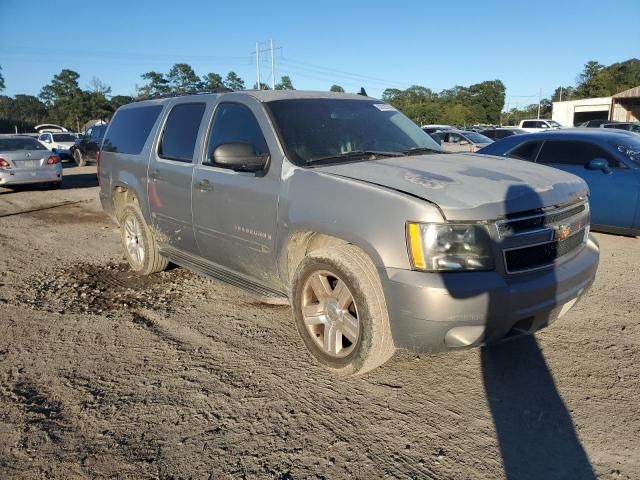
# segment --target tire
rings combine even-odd
[[[82,167],[86,165],[86,160],[84,156],[80,151],[80,150],[76,149],[73,153],[73,157],[74,161],[78,167]]]
[[[293,317],[299,333],[309,352],[320,364],[339,375],[360,375],[383,364],[391,358],[395,350],[391,333],[385,298],[377,271],[372,261],[361,249],[349,244],[311,252],[299,265],[292,280]],[[323,303],[316,291],[324,289],[327,300]],[[332,341],[334,335],[325,336],[325,332],[337,331],[336,340]],[[357,329],[354,328],[354,317],[357,322]],[[351,302],[346,298],[351,295]]]
[[[148,275],[165,270],[168,264],[168,260],[160,255],[158,245],[155,238],[146,223],[139,207],[133,204],[128,204],[122,210],[118,216],[120,226],[121,236],[125,256],[132,270],[139,275]]]
[[[47,188],[55,190],[63,188],[62,187],[62,181],[58,181],[56,182],[52,182],[48,184],[47,183]]]

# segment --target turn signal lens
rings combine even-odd
[[[0,159],[0,168],[10,169],[11,167],[11,165],[5,159],[1,158]]]
[[[48,158],[47,163],[47,164],[51,165],[60,163],[61,161],[60,157],[56,155],[52,155]]]
[[[410,247],[409,250],[412,256],[413,264],[415,268],[424,270],[426,266],[423,252],[421,236],[420,227],[417,223],[408,223],[408,234]]]

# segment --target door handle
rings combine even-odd
[[[156,169],[151,172],[150,176],[154,181],[161,180],[160,171]]]
[[[199,189],[201,192],[208,191],[213,191],[213,185],[209,182],[210,181],[205,179],[200,181],[197,185]]]

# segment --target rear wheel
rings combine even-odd
[[[394,351],[385,299],[376,269],[369,257],[356,246],[345,244],[334,248],[311,252],[301,263],[294,276],[292,287],[294,319],[299,333],[308,350],[318,362],[336,373],[343,375],[362,374],[384,363],[393,355]]]
[[[147,275],[164,270],[168,264],[168,260],[160,255],[158,246],[154,236],[144,220],[144,218],[138,207],[133,204],[128,204],[122,210],[119,216],[122,243],[124,248],[126,258],[132,269],[137,273],[141,275]]]
[[[81,150],[76,149],[75,151],[74,149],[73,157],[75,162],[77,166],[81,167],[86,165],[86,160],[84,156],[80,151]]]

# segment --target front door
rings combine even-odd
[[[279,170],[274,166],[261,173],[235,171],[215,162],[212,154],[219,145],[227,143],[245,143],[252,146],[256,154],[270,154],[261,125],[266,129],[270,128],[265,115],[259,103],[248,100],[239,100],[232,102],[221,102],[216,106],[208,136],[203,161],[194,169],[192,198],[194,229],[201,256],[210,261],[273,286],[277,284],[276,250],[276,231],[279,184]]]
[[[194,101],[174,104],[165,119],[156,148],[152,150],[148,173],[149,178],[148,189],[148,198],[152,222],[161,244],[177,248],[183,251],[196,254],[197,250],[192,224],[191,199],[191,187],[194,164],[195,152],[200,151],[198,137],[207,103]]]
[[[536,161],[576,175],[584,179],[589,186],[590,192],[591,223],[595,225],[608,226],[623,228],[633,228],[634,224],[636,208],[640,197],[640,185],[637,171],[629,168],[625,164],[603,148],[598,145],[583,141],[569,141],[554,140],[545,141]],[[601,158],[608,161],[610,169],[608,173],[601,170],[590,170],[586,168],[590,161],[596,158]]]

